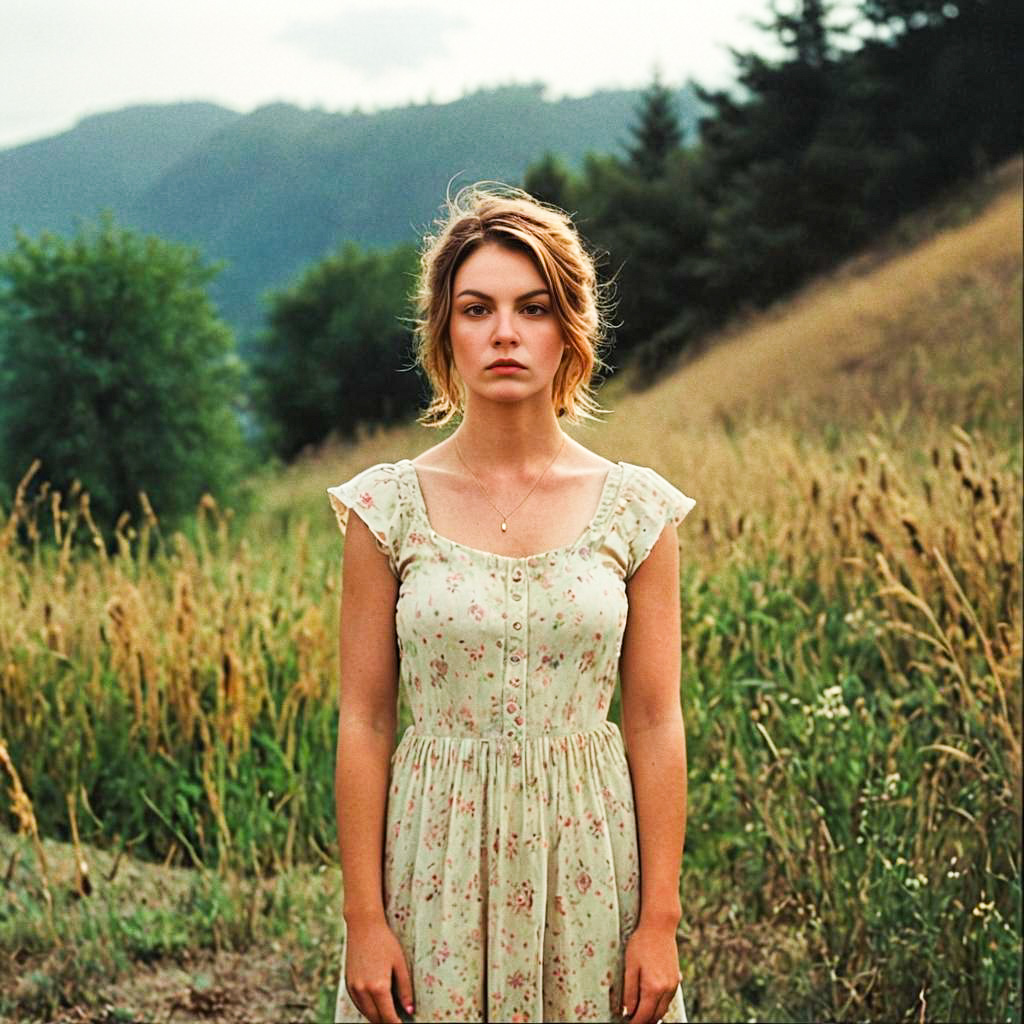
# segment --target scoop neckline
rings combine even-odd
[[[406,458],[397,463],[411,475],[411,488],[417,513],[427,531],[435,542],[439,542],[452,548],[488,558],[511,562],[523,562],[565,554],[583,546],[584,541],[603,523],[611,507],[614,497],[617,493],[626,465],[623,461],[617,461],[611,466],[606,474],[594,513],[577,538],[571,543],[524,555],[507,555],[479,548],[456,541],[436,531],[430,522],[417,470],[410,459]]]

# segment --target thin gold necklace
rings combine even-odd
[[[526,501],[532,494],[564,449],[567,439],[564,434],[561,446],[535,481],[521,501],[508,513],[503,512],[492,499],[480,479],[463,457],[457,439],[453,435],[453,440],[458,457],[475,481],[486,499],[498,513],[501,518],[500,529],[504,534],[508,529],[508,520]]]

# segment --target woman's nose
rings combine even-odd
[[[514,321],[514,313],[510,311],[503,311],[498,310],[494,320],[494,329],[491,342],[496,345],[503,344],[518,344],[519,340]]]

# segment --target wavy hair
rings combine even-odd
[[[463,411],[464,395],[454,362],[449,330],[454,279],[459,267],[478,247],[491,242],[529,255],[551,294],[553,308],[565,340],[565,350],[552,385],[552,401],[557,414],[573,423],[601,412],[592,388],[593,375],[604,366],[599,355],[607,338],[609,300],[597,280],[594,258],[585,248],[568,214],[542,203],[520,189],[498,183],[485,182],[465,187],[448,200],[435,232],[424,239],[416,297],[416,357],[432,388],[432,399],[419,421],[427,425],[441,427]]]

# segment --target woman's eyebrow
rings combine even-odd
[[[459,298],[465,295],[474,296],[489,301],[493,301],[493,297],[480,291],[473,289],[463,289],[455,298]],[[547,295],[550,291],[546,288],[540,288],[523,294],[517,297],[515,301],[520,302],[543,294]]]

